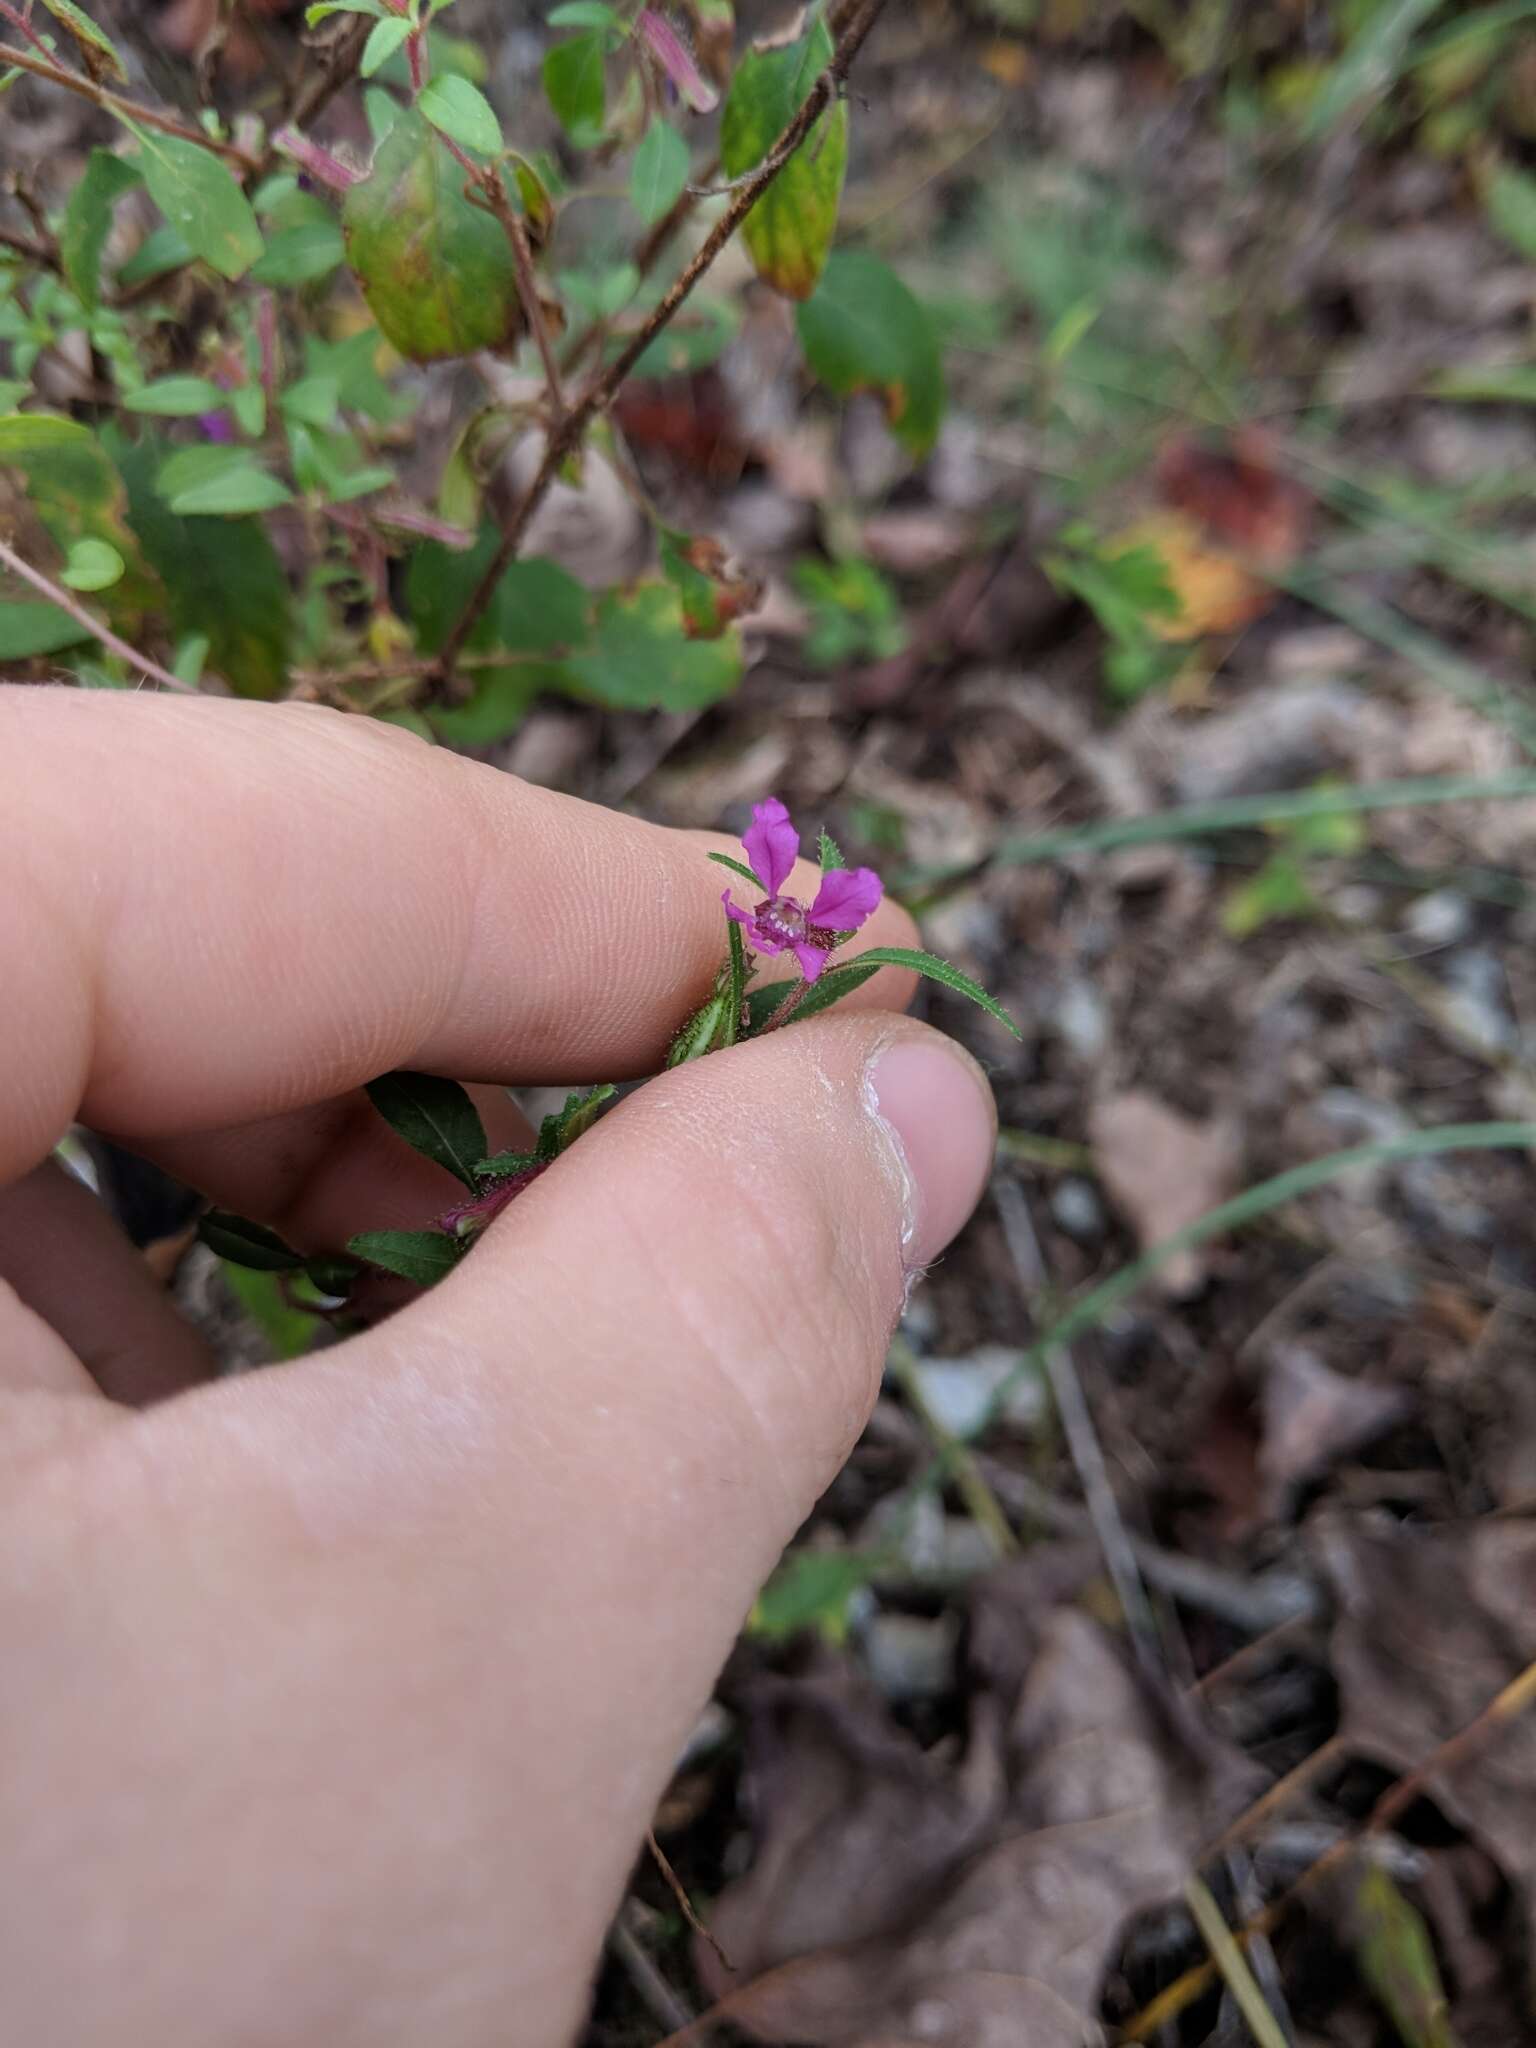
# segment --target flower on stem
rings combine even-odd
[[[799,855],[800,838],[783,803],[771,797],[753,808],[753,824],[742,838],[748,865],[767,893],[752,912],[735,905],[728,888],[722,898],[728,916],[745,927],[746,940],[756,951],[771,955],[793,950],[807,984],[817,980],[833,948],[867,921],[882,900],[883,884],[871,869],[832,869],[824,873],[818,894],[808,907],[782,891]]]
[[[702,75],[683,41],[671,24],[654,8],[646,7],[641,10],[636,26],[640,36],[674,88],[694,111],[707,114],[718,104],[719,94]]]

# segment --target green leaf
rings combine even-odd
[[[222,1277],[229,1292],[263,1336],[274,1359],[284,1361],[304,1355],[313,1344],[319,1325],[316,1316],[288,1300],[285,1282],[272,1272],[258,1273],[227,1260],[222,1264]]]
[[[564,0],[564,4],[558,5],[551,10],[547,18],[549,27],[563,29],[600,29],[608,32],[622,30],[622,23],[615,9],[601,0]]]
[[[1465,402],[1536,404],[1536,364],[1517,363],[1446,371],[1433,378],[1429,388],[1434,395]]]
[[[212,1209],[201,1218],[197,1230],[198,1239],[225,1261],[250,1270],[266,1272],[292,1271],[304,1266],[304,1257],[289,1247],[278,1235],[265,1227],[233,1213]]]
[[[59,581],[68,588],[86,593],[108,589],[121,579],[125,571],[124,559],[110,543],[93,537],[84,537],[73,543],[69,550],[66,564],[59,576]]]
[[[0,662],[25,660],[40,655],[51,654],[93,639],[92,633],[51,603],[26,599],[0,598]]]
[[[587,1093],[570,1093],[562,1110],[543,1119],[538,1137],[536,1157],[543,1162],[557,1158],[593,1126],[602,1110],[617,1094],[614,1084],[602,1084]]]
[[[225,408],[229,402],[229,393],[205,378],[189,376],[168,376],[155,380],[128,395],[122,402],[125,410],[136,413],[177,417],[190,417]]]
[[[385,18],[386,11],[380,0],[317,0],[306,9],[305,20],[307,26],[313,27],[334,14],[343,12],[360,14],[379,19]]]
[[[269,238],[265,251],[250,273],[252,282],[279,287],[294,287],[314,282],[332,272],[345,258],[345,244],[340,227],[332,220],[307,222],[280,229]]]
[[[554,563],[535,557],[512,562],[498,584],[489,606],[466,642],[469,653],[506,650],[509,656],[548,656],[583,648],[590,638],[592,599],[584,587]],[[433,541],[415,548],[405,574],[405,605],[422,651],[435,652],[442,644],[499,545],[499,530],[487,521],[470,551],[453,551]],[[504,666],[478,670],[475,693],[467,705],[432,710],[433,727],[454,745],[489,746],[517,727],[539,688],[563,688],[564,674],[547,660],[513,659]]]
[[[466,1091],[455,1082],[432,1076],[397,1071],[367,1083],[367,1092],[375,1109],[408,1144],[474,1190],[476,1165],[487,1156],[488,1146],[480,1117]]]
[[[88,315],[95,312],[99,302],[99,278],[101,257],[112,226],[113,210],[118,198],[140,181],[140,168],[100,148],[92,149],[84,172],[75,185],[66,208],[59,239],[60,257],[65,277]]]
[[[358,69],[362,77],[371,77],[404,45],[412,32],[412,23],[408,19],[400,17],[387,17],[377,21],[366,41]]]
[[[124,262],[117,271],[117,282],[124,289],[132,288],[187,265],[193,261],[193,252],[179,231],[167,224],[156,228],[148,234],[133,255]]]
[[[605,51],[606,31],[597,30],[554,45],[545,57],[542,76],[546,95],[554,112],[572,143],[579,148],[590,148],[602,141],[606,109]]]
[[[1484,203],[1490,226],[1526,260],[1536,261],[1536,176],[1501,164],[1492,172],[1484,192]]]
[[[292,493],[244,448],[216,445],[181,448],[160,465],[154,485],[173,513],[184,515],[235,516],[267,510],[290,501]]]
[[[262,256],[264,244],[259,225],[247,197],[224,162],[210,150],[181,139],[140,129],[141,165],[150,196],[193,253],[228,280],[238,280]]]
[[[433,1231],[378,1231],[355,1235],[348,1241],[348,1250],[355,1256],[424,1288],[434,1285],[452,1271],[467,1248],[444,1233]]]
[[[889,965],[902,967],[937,982],[981,1007],[1001,1023],[1017,1038],[1022,1038],[1022,1032],[1010,1016],[979,984],[937,956],[913,949],[882,947],[867,949],[845,964],[843,970]]]
[[[745,668],[739,632],[733,628],[715,640],[688,639],[679,594],[670,584],[653,582],[606,594],[598,604],[592,647],[564,663],[574,687],[611,708],[686,710],[712,703],[735,688]]]
[[[1254,875],[1228,892],[1221,909],[1221,927],[1232,938],[1242,940],[1277,919],[1304,918],[1317,915],[1320,906],[1296,858],[1290,854],[1276,854]]]
[[[630,203],[647,227],[665,218],[687,186],[691,162],[689,146],[678,131],[662,120],[653,120],[634,157],[629,186]]]
[[[753,886],[761,896],[766,897],[769,893],[765,884],[751,868],[731,857],[721,853],[712,851],[707,856],[710,860],[725,867]]]
[[[819,836],[818,847],[818,861],[823,874],[844,869],[846,862],[837,844],[823,828]]]
[[[869,981],[879,970],[878,965],[849,964],[844,966],[829,966],[796,1004],[790,1021],[802,1021],[829,1009]],[[753,991],[748,998],[751,1030],[759,1032],[783,1004],[796,984],[776,983]]]
[[[512,255],[499,223],[463,196],[464,173],[420,114],[411,110],[402,113],[380,146],[370,176],[348,192],[342,215],[349,261],[381,330],[403,355],[422,362],[508,346],[522,330],[522,316]]]
[[[287,579],[268,533],[257,519],[176,516],[152,485],[165,453],[163,444],[148,439],[118,452],[128,494],[130,519],[150,565],[159,573],[168,594],[172,624],[177,637],[204,636],[208,644],[208,664],[240,696],[271,699],[284,692],[289,664],[292,605]]]
[[[115,46],[93,20],[72,0],[42,0],[42,4],[66,27],[79,46],[82,58],[91,77],[99,82],[109,77],[121,83],[127,80],[126,68]]]
[[[1362,1976],[1407,2048],[1458,2048],[1458,2038],[1449,2019],[1449,2007],[1428,1926],[1383,1866],[1362,1855],[1356,1865],[1357,1881],[1347,1907],[1346,1929],[1358,1958]]]
[[[0,415],[0,471],[14,470],[51,539],[67,554],[76,542],[89,537],[109,544],[122,559],[126,572],[113,584],[107,608],[113,625],[131,636],[160,596],[155,580],[147,569],[138,543],[125,518],[128,500],[121,475],[99,436],[83,424],[45,413]]]
[[[709,367],[717,362],[741,328],[741,310],[735,302],[700,290],[694,293],[681,313],[653,340],[635,364],[633,378],[662,378],[692,373]]]
[[[463,77],[445,74],[431,80],[417,99],[417,108],[429,123],[465,148],[489,156],[498,156],[504,146],[500,123],[489,102],[476,86]]]
[[[669,1070],[704,1056],[715,1048],[723,1031],[728,998],[725,990],[717,990],[686,1022],[672,1042],[666,1057],[666,1066]]]
[[[848,110],[838,99],[820,117],[805,140],[746,218],[742,235],[757,272],[772,288],[793,299],[806,300],[815,290],[832,246],[847,161]],[[818,20],[809,33],[785,48],[752,48],[737,67],[722,114],[720,141],[722,163],[728,178],[740,178],[763,162],[800,109],[833,55],[833,40],[825,22]]]
[[[300,379],[279,394],[278,405],[285,418],[324,430],[333,427],[338,415],[339,392],[338,380],[329,376],[315,376]]]
[[[886,1571],[886,1561],[878,1555],[805,1549],[790,1552],[776,1569],[751,1611],[746,1627],[749,1635],[768,1642],[783,1641],[810,1629],[835,1646],[847,1641],[850,1604],[855,1594]]]
[[[881,259],[865,251],[838,251],[830,257],[818,291],[797,311],[797,326],[808,363],[820,380],[841,397],[872,390],[882,397],[894,434],[915,457],[927,455],[937,437],[945,402],[942,359],[936,331],[928,313],[904,283]]]

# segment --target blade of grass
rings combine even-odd
[[[1418,777],[1373,784],[1330,786],[1237,798],[1002,840],[987,864],[1006,866],[1038,864],[1075,854],[1162,843],[1314,818],[1469,801],[1498,801],[1536,796],[1536,772],[1516,772],[1492,778]],[[908,871],[899,878],[897,887],[905,889],[948,880],[972,871],[975,864],[951,864]]]
[[[1262,1994],[1246,1959],[1231,1932],[1211,1891],[1198,1876],[1192,1876],[1185,1885],[1185,1900],[1211,1955],[1259,2048],[1290,2048],[1285,2036]]]
[[[1412,1132],[1397,1139],[1348,1148],[1304,1163],[1253,1186],[1152,1247],[1139,1258],[1085,1294],[1044,1331],[991,1393],[981,1418],[966,1435],[973,1442],[995,1423],[1024,1376],[1041,1372],[1050,1348],[1071,1342],[1099,1325],[1175,1255],[1245,1226],[1353,1170],[1453,1152],[1536,1148],[1536,1122],[1513,1121],[1445,1126]],[[924,1475],[926,1482],[943,1474]]]

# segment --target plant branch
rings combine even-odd
[[[532,253],[524,222],[510,202],[499,168],[478,166],[452,138],[442,134],[441,139],[482,197],[482,202],[499,222],[512,250],[520,300],[544,368],[556,427],[563,421],[567,410],[560,369],[537,286]]]
[[[157,683],[178,692],[195,693],[195,688],[136,650],[110,630],[67,590],[29,564],[6,543],[0,539],[0,562],[85,629],[91,637]]]
[[[853,62],[883,9],[886,0],[865,0],[825,71],[817,79],[801,108],[753,176],[741,186],[682,272],[610,366],[595,378],[549,438],[537,473],[507,519],[500,544],[440,652],[439,676],[444,685],[451,682],[464,643],[488,607],[503,573],[514,559],[536,511],[570,457],[578,451],[593,420],[608,408],[639,360],[680,309],[759,200],[843,88]]]
[[[260,167],[255,158],[233,143],[217,141],[200,130],[132,100],[53,61],[9,45],[0,45],[0,66],[11,65],[75,93],[118,118],[163,132],[224,157],[245,172],[256,172]]]
[[[5,248],[27,260],[56,273],[60,270],[60,261],[56,251],[22,234],[0,227],[0,248]]]

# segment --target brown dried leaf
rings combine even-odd
[[[1454,1529],[1422,1529],[1375,1517],[1349,1520],[1325,1516],[1312,1523],[1316,1546],[1340,1609],[1331,1651],[1344,1709],[1341,1733],[1348,1748],[1398,1771],[1413,1770],[1475,1719],[1536,1656],[1536,1529],[1511,1523],[1485,1523]],[[1479,1841],[1521,1893],[1536,1931],[1536,1719],[1528,1714],[1489,1729],[1467,1754],[1428,1778],[1426,1790],[1448,1817]]]
[[[1403,1388],[1337,1374],[1303,1345],[1287,1345],[1276,1348],[1266,1368],[1261,1400],[1263,1439],[1258,1461],[1270,1514],[1282,1513],[1293,1491],[1337,1462],[1372,1443],[1405,1418],[1411,1404]]]
[[[1107,1192],[1133,1226],[1143,1249],[1164,1240],[1222,1202],[1233,1190],[1241,1162],[1235,1128],[1225,1118],[1197,1124],[1146,1093],[1130,1091],[1101,1099],[1091,1111],[1089,1130],[1096,1166]],[[1191,1250],[1169,1260],[1160,1271],[1160,1284],[1171,1298],[1183,1298],[1197,1290],[1204,1276],[1204,1258]]]
[[[867,1696],[829,1708],[826,1689],[779,1685],[752,1741],[749,1787],[763,1826],[755,1868],[723,1896],[713,1924],[739,1974],[729,1978],[705,1951],[698,1958],[708,1989],[729,1995],[725,2013],[759,2038],[838,2048],[1005,2048],[1079,2048],[1125,1918],[1177,1892],[1198,1845],[1240,1795],[1237,1769],[1172,1702],[1153,1693],[1109,1635],[1075,1608],[1057,1608],[1036,1628],[1040,1562],[1034,1557],[993,1576],[978,1598],[971,1637],[975,1684],[970,1744],[960,1764],[918,1749]]]

